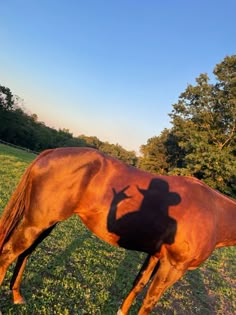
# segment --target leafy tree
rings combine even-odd
[[[224,193],[236,196],[236,55],[226,57],[221,63],[216,65],[214,71],[215,79],[214,83],[210,83],[210,80],[207,74],[201,74],[196,79],[196,85],[188,85],[185,91],[181,94],[177,103],[173,105],[173,109],[170,115],[172,124],[172,128],[168,130],[164,130],[161,135],[148,139],[147,144],[140,147],[142,155],[139,159],[139,167],[152,172],[162,174],[191,175],[203,180],[212,187],[218,189]]]
[[[137,158],[135,152],[133,151],[128,151],[118,144],[110,144],[107,142],[103,142],[98,149],[114,157],[123,161],[124,162],[133,166],[135,166],[137,162]]]
[[[80,135],[78,138],[82,140],[86,143],[86,147],[87,146],[99,149],[102,144],[102,141],[97,138],[96,136],[92,136]]]
[[[0,86],[0,111],[4,112],[2,111],[12,110],[14,106],[14,98],[12,93],[10,89],[1,85]]]
[[[216,79],[216,84],[210,84],[207,74],[201,74],[196,80],[196,86],[189,85],[184,92],[180,95],[178,103],[173,105],[173,110],[170,116],[172,120],[173,127],[171,131],[172,135],[175,139],[175,143],[178,147],[168,157],[172,166],[171,171],[172,174],[186,174],[193,175],[204,180],[211,186],[229,194],[235,193],[236,160],[235,156],[236,150],[236,64],[236,55],[230,57],[226,57],[220,64],[216,65],[214,72]]]
[[[80,134],[79,139],[83,140],[86,142],[86,146],[92,147],[102,151],[131,165],[135,166],[137,162],[137,157],[134,151],[128,151],[118,144],[111,144],[107,142],[104,142],[100,140],[95,136],[89,136],[81,135]]]
[[[168,170],[169,164],[167,160],[167,149],[166,145],[165,145],[168,138],[169,134],[170,131],[168,129],[164,129],[161,134],[160,136],[156,136],[152,138],[148,139],[147,144],[141,146],[140,151],[142,155],[139,159],[138,165],[141,169],[155,173],[162,174],[166,174]]]

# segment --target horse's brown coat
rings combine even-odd
[[[190,177],[170,176],[159,176],[147,173],[127,165],[96,150],[87,148],[63,148],[43,152],[28,168],[14,194],[5,209],[0,221],[0,284],[10,264],[18,257],[18,261],[11,282],[14,303],[23,303],[23,298],[20,292],[21,278],[28,256],[34,249],[50,232],[57,222],[67,219],[73,214],[77,214],[88,228],[100,238],[113,245],[146,252],[148,256],[138,276],[130,293],[122,305],[119,314],[127,314],[133,300],[152,276],[152,281],[148,290],[139,314],[148,314],[164,291],[175,282],[189,269],[194,269],[207,259],[216,247],[236,245],[236,201],[225,196],[210,188],[198,180]]]

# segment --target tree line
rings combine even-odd
[[[90,137],[83,135],[76,137],[66,128],[57,130],[48,126],[43,122],[38,121],[38,118],[36,114],[28,114],[21,106],[21,101],[18,96],[13,95],[9,88],[0,85],[0,139],[13,144],[16,145],[27,148],[33,151],[40,152],[48,148],[84,146],[96,148],[100,150],[124,161],[132,165],[136,165],[137,157],[134,151],[128,151],[118,144],[111,144],[100,140],[96,137]]]
[[[13,95],[10,89],[0,85],[0,139],[37,151],[41,151],[45,149],[66,146],[88,146],[93,147],[140,168],[155,173],[166,175],[181,175],[194,176],[204,181],[212,187],[232,196],[236,196],[236,55],[224,57],[222,62],[216,65],[213,71],[215,83],[211,83],[207,73],[200,74],[196,79],[195,85],[188,85],[186,89],[179,97],[170,114],[172,127],[162,131],[160,135],[148,139],[140,148],[141,156],[137,157],[134,151],[128,151],[118,144],[112,144],[99,140],[96,136],[90,137],[83,135],[76,137],[66,129],[54,129],[39,121],[36,114],[29,115],[19,105],[19,98]]]

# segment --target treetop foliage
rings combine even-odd
[[[196,85],[188,85],[185,91],[180,94],[178,102],[174,104],[172,112],[170,113],[172,128],[163,132],[159,137],[154,137],[148,140],[147,144],[141,147],[143,155],[139,164],[143,168],[159,173],[194,176],[204,181],[211,186],[227,194],[236,195],[236,55],[228,56],[220,63],[216,65],[213,72],[215,76],[215,82],[211,83],[207,74],[201,74],[196,79]],[[156,168],[152,167],[156,164]]]

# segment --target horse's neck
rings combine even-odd
[[[236,201],[232,199],[226,197],[222,195],[218,195],[216,199],[217,199],[216,209],[217,213],[217,243],[216,247],[218,247],[236,245]]]

